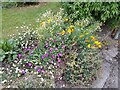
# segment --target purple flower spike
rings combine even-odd
[[[48,54],[46,54],[46,57],[48,57]]]
[[[31,67],[32,65],[31,61],[30,63],[29,61],[28,66]]]
[[[24,70],[22,70],[22,74],[25,74],[27,72]]]
[[[55,48],[55,50],[58,50],[58,48]]]
[[[52,58],[55,58],[54,54],[53,56],[52,54]]]
[[[53,64],[54,63],[53,60],[49,60],[51,61],[49,62]]]
[[[51,47],[49,51],[50,51],[51,54],[52,52],[52,48]]]
[[[42,59],[44,59],[44,55],[42,55]]]
[[[18,58],[20,59],[22,55],[23,54],[18,54]]]
[[[39,73],[41,70],[39,67],[37,71]]]
[[[59,57],[58,59],[58,63],[62,62],[61,61]]]

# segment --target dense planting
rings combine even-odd
[[[25,75],[31,73],[29,74],[35,75],[39,78],[41,83],[40,82],[39,87],[55,87],[55,81],[63,80],[67,83],[76,84],[90,85],[97,77],[97,73],[100,68],[101,62],[101,60],[99,54],[99,49],[103,47],[102,46],[101,42],[98,40],[98,36],[94,33],[97,31],[101,31],[100,30],[101,23],[93,20],[94,19],[79,19],[75,21],[71,18],[68,18],[66,14],[63,13],[63,9],[60,9],[60,11],[56,13],[51,12],[53,11],[48,11],[41,16],[37,21],[36,23],[37,25],[36,29],[30,30],[26,30],[26,28],[22,28],[26,31],[23,33],[17,35],[19,36],[13,37],[11,38],[12,43],[7,41],[2,41],[1,44],[2,49],[0,49],[2,53],[0,53],[1,57],[0,57],[3,64],[2,71],[3,75],[2,80],[3,78],[2,83],[6,84],[10,84],[13,80],[19,80],[19,78],[24,76]],[[27,85],[27,82],[22,82],[25,84],[18,84],[22,87],[26,87],[24,86]],[[7,46],[7,50],[3,48]]]

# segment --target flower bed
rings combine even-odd
[[[43,87],[55,87],[54,83],[57,81],[62,80],[68,83],[75,85],[80,84],[89,86],[97,77],[97,73],[100,68],[101,64],[100,56],[98,55],[99,49],[103,47],[102,46],[101,42],[98,41],[98,37],[95,33],[96,31],[100,31],[100,25],[102,24],[92,19],[84,19],[75,21],[70,18],[68,18],[66,14],[63,13],[63,9],[59,9],[61,10],[55,14],[51,11],[48,11],[41,16],[37,21],[38,26],[33,30],[29,30],[29,28],[22,28],[26,31],[23,33],[17,35],[19,36],[13,37],[12,41],[5,41],[1,43],[2,50],[1,48],[2,56],[1,60],[3,64],[2,68],[3,72],[2,83],[10,84],[13,80],[19,80],[19,78],[29,73],[36,75],[39,79],[40,77],[41,82],[40,86]]]

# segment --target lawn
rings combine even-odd
[[[24,23],[27,27],[27,25],[32,24],[34,26],[35,26],[35,22],[38,17],[47,10],[52,10],[57,11],[58,8],[59,10],[60,4],[58,3],[53,2],[55,3],[42,3],[39,5],[33,6],[21,7],[6,9],[2,9],[2,37],[3,39],[8,38],[8,35],[18,33],[17,29],[15,28],[18,27],[19,27],[23,25]]]

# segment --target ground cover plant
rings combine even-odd
[[[101,59],[99,55],[99,51],[102,47],[102,43],[99,41],[98,37],[95,33],[100,30],[101,23],[91,18],[92,19],[79,19],[75,21],[71,18],[69,18],[62,8],[56,13],[55,13],[52,11],[47,11],[41,15],[41,17],[37,19],[36,24],[37,24],[36,28],[23,27],[24,32],[20,33],[16,36],[12,37],[11,40],[7,40],[3,41],[0,42],[1,49],[0,50],[0,54],[1,58],[0,59],[2,62],[2,81],[3,85],[10,85],[14,80],[19,81],[19,79],[29,74],[33,75],[37,75],[35,77],[39,78],[39,87],[52,87],[52,88],[56,87],[55,82],[61,80],[74,85],[80,85],[78,84],[87,85],[85,86],[91,85],[93,81],[97,79],[97,75],[99,70],[101,66]],[[30,87],[28,88],[35,87],[31,84],[32,82],[29,77],[25,82],[18,82],[18,87],[21,88]]]

